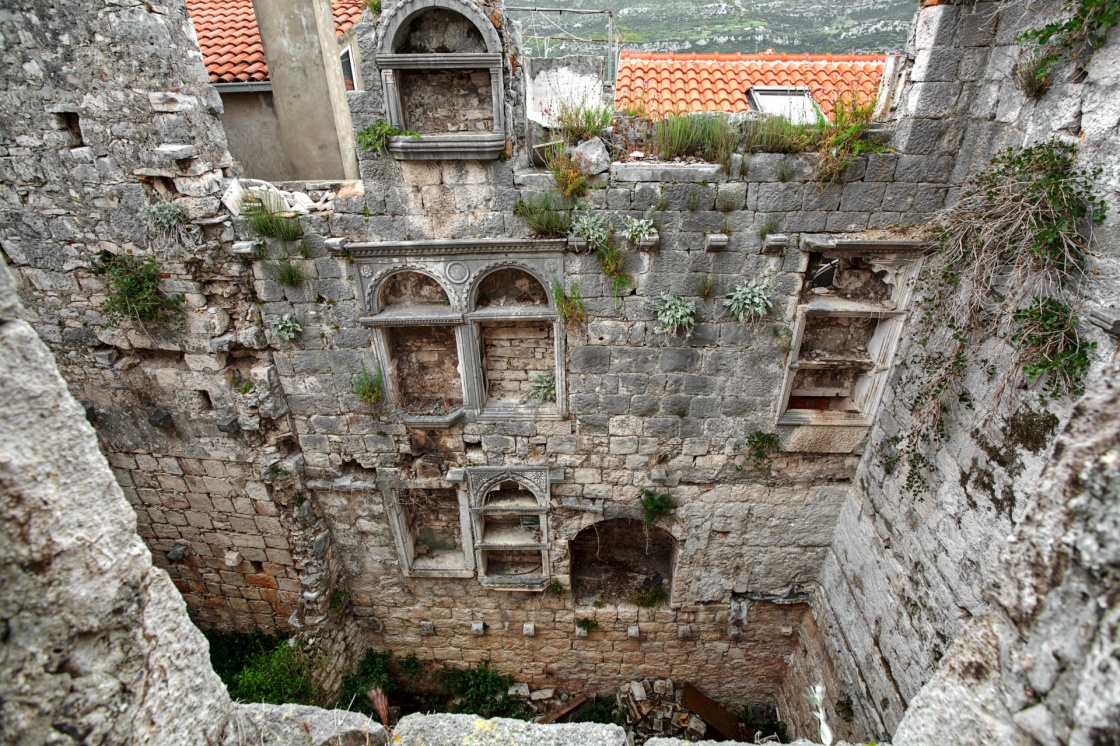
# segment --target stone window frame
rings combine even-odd
[[[819,252],[826,258],[862,258],[877,271],[885,271],[892,290],[890,300],[894,308],[878,304],[837,298],[813,298],[797,307],[776,421],[786,451],[854,453],[861,447],[874,421],[887,386],[911,304],[914,283],[921,268],[923,243],[918,241],[843,239],[821,234],[810,234],[801,236],[801,247],[806,263],[809,252]],[[789,409],[787,405],[799,367],[798,358],[808,320],[815,317],[873,318],[879,320],[874,351],[869,349],[873,368],[857,378],[857,385],[863,386],[860,396],[863,405],[859,413]]]
[[[378,487],[384,498],[387,520],[390,526],[403,575],[407,577],[448,578],[470,578],[475,576],[475,556],[471,517],[467,495],[461,488],[454,488],[458,498],[460,522],[460,540],[462,555],[462,565],[455,567],[417,567],[415,560],[416,537],[412,536],[404,507],[401,503],[400,496],[403,489],[448,489],[448,484],[442,479],[419,479],[407,481],[379,480]]]
[[[388,152],[398,160],[494,160],[505,152],[507,139],[505,120],[506,106],[504,91],[504,54],[501,40],[491,21],[474,5],[463,0],[407,0],[394,8],[383,17],[378,32],[376,64],[381,74],[386,119],[389,124],[402,130],[407,130],[400,90],[400,71],[447,70],[487,70],[491,78],[493,125],[491,133],[453,133],[436,135],[424,134],[418,138],[403,136],[390,138]],[[434,9],[443,9],[462,16],[478,29],[488,50],[483,53],[396,53],[394,49],[398,36],[416,16]]]
[[[456,411],[442,416],[413,415],[400,411],[400,395],[390,375],[384,382],[385,397],[394,418],[411,427],[448,428],[465,419],[471,422],[488,422],[562,419],[567,408],[564,326],[553,292],[553,281],[563,282],[565,239],[458,239],[394,242],[340,243],[332,249],[337,253],[347,253],[354,262],[362,311],[360,323],[370,328],[373,357],[382,370],[390,370],[392,359],[385,329],[397,326],[454,326],[459,369],[463,392],[463,405]],[[488,403],[480,344],[480,325],[486,321],[548,320],[552,325],[556,402],[549,404]],[[539,282],[548,299],[547,307],[475,308],[477,291],[484,278],[492,273],[507,268],[523,270]],[[448,296],[449,306],[445,309],[421,308],[399,309],[387,313],[380,308],[380,293],[386,279],[402,271],[421,272],[436,281]]]
[[[551,537],[548,520],[551,503],[551,485],[563,481],[562,469],[555,470],[546,465],[538,466],[478,466],[451,470],[447,478],[448,482],[459,481],[466,484],[475,554],[474,560],[480,584],[492,590],[519,592],[539,592],[545,590],[552,581],[550,546]],[[485,516],[494,514],[511,515],[539,515],[541,536],[537,542],[489,543],[484,542],[483,523]],[[490,551],[516,550],[525,549],[541,552],[541,576],[509,576],[488,574],[484,553]],[[493,489],[506,481],[514,481],[526,488],[534,497],[536,505],[517,508],[492,509],[487,507],[486,498]]]

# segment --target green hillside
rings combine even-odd
[[[707,52],[764,52],[768,47],[780,52],[900,52],[905,45],[907,30],[917,8],[916,0],[850,0],[841,3],[818,0],[767,0],[750,4],[743,0],[709,3],[680,0],[639,0],[635,3],[624,0],[541,0],[540,4],[521,0],[509,6],[612,10],[627,48],[646,51]],[[557,39],[533,38],[574,36],[584,39],[606,38],[606,18],[599,16],[510,12],[521,23],[527,44],[539,55],[547,44],[549,55],[590,51],[595,45],[566,43]]]

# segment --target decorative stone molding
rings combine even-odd
[[[548,512],[550,503],[550,486],[556,477],[548,466],[498,466],[494,467],[466,467],[466,476],[475,546],[475,558],[480,584],[497,590],[516,591],[543,591],[550,581]],[[540,557],[539,572],[504,572],[493,559],[499,555],[514,553]],[[504,499],[500,497],[491,502],[491,497],[503,483],[516,482],[531,498]]]
[[[891,286],[890,297],[878,302],[826,296],[812,296],[798,307],[790,341],[791,355],[780,400],[781,406],[777,423],[783,450],[837,453],[857,453],[869,432],[887,384],[913,292],[913,284],[920,269],[923,242],[903,240],[869,240],[806,233],[801,238],[801,251],[820,253],[826,258],[858,258],[868,263],[876,273],[885,272],[884,282]],[[866,353],[868,359],[864,364],[799,360],[809,321],[816,318],[871,319],[877,323]],[[801,409],[788,407],[799,370],[827,371],[862,367],[862,373],[856,377],[850,398],[857,411]]]
[[[517,421],[529,419],[559,419],[566,409],[565,337],[551,286],[563,280],[565,240],[499,239],[430,240],[397,242],[351,243],[333,250],[339,253],[345,250],[354,263],[358,295],[363,309],[360,323],[372,329],[372,344],[377,364],[385,371],[393,370],[387,330],[396,327],[452,326],[456,329],[457,351],[463,386],[463,408],[438,417],[401,413],[399,390],[391,375],[385,378],[387,400],[396,417],[407,425],[430,428],[450,427],[465,417],[470,421]],[[488,401],[479,344],[481,323],[536,320],[552,323],[556,403]],[[478,307],[479,287],[488,276],[505,269],[521,270],[540,284],[548,304]],[[446,294],[448,305],[424,304],[382,308],[381,294],[387,280],[402,272],[415,272],[433,280]]]
[[[419,138],[404,136],[391,138],[387,150],[398,160],[492,160],[504,153],[507,140],[505,120],[506,109],[503,72],[504,58],[502,42],[492,23],[475,4],[458,0],[407,0],[383,15],[378,33],[376,63],[381,72],[386,118],[389,124],[401,130],[409,130],[401,97],[401,71],[484,70],[489,72],[491,85],[492,131],[484,133],[421,134]],[[413,21],[422,14],[435,9],[441,9],[462,16],[478,30],[486,47],[486,52],[397,53],[398,48]]]

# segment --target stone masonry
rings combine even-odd
[[[408,138],[393,152],[360,152],[361,181],[285,185],[331,203],[299,217],[305,236],[298,243],[258,237],[221,199],[236,176],[185,10],[177,1],[137,9],[86,2],[58,11],[25,4],[0,21],[6,82],[0,120],[0,239],[23,303],[20,315],[50,347],[75,398],[81,400],[157,567],[167,570],[199,626],[227,629],[301,630],[336,661],[354,660],[368,646],[469,666],[483,660],[531,685],[604,692],[629,679],[666,676],[690,681],[720,701],[777,703],[795,735],[815,735],[816,724],[799,692],[824,680],[830,712],[848,696],[855,719],[831,722],[838,737],[867,738],[891,734],[966,622],[991,610],[985,596],[1004,538],[1024,515],[1057,433],[1071,416],[1069,402],[1041,409],[1031,391],[998,423],[954,421],[929,494],[909,497],[883,466],[880,444],[898,429],[907,409],[895,363],[905,360],[909,283],[921,252],[884,228],[925,224],[1004,145],[1083,135],[1080,158],[1104,168],[1099,193],[1117,203],[1115,39],[1034,104],[1011,87],[1016,33],[1034,22],[1015,2],[930,6],[918,12],[906,74],[891,108],[892,152],[858,159],[835,184],[816,182],[815,155],[736,154],[728,165],[615,162],[586,198],[584,209],[620,220],[651,214],[659,227],[656,248],[629,251],[625,267],[635,284],[616,298],[593,255],[532,238],[513,206],[552,187],[552,176],[529,167],[519,40],[497,3],[407,0],[356,26],[366,89],[347,93],[356,131],[413,104],[398,84],[422,45],[469,75],[492,120],[487,135],[464,119],[454,141]],[[657,522],[674,546],[663,604],[647,610],[624,598],[604,604],[572,593],[573,546],[583,531],[641,525],[643,491],[669,494],[677,509]],[[823,332],[805,321],[809,262],[820,252],[845,252],[888,276],[891,316],[870,329],[830,307]],[[161,258],[165,292],[183,295],[183,326],[108,325],[99,310],[107,288],[93,270],[100,256],[131,253]],[[846,425],[784,419],[791,396],[855,400],[854,383],[801,375],[793,364],[814,347],[882,366]],[[1116,307],[1116,211],[1102,227],[1085,292],[1091,308]],[[718,303],[723,293],[749,278],[771,280],[773,307],[762,321],[739,323]],[[669,292],[696,303],[699,323],[689,338],[655,333],[651,303]],[[458,547],[438,547],[404,501],[426,489],[457,501],[439,510],[439,534],[458,534]],[[558,319],[554,283],[581,287],[587,322],[568,328]],[[155,233],[141,216],[146,205],[169,199],[188,220],[169,236]],[[381,406],[359,400],[354,383],[363,371],[385,375]],[[748,436],[775,432],[783,449],[758,463],[748,455]],[[426,13],[452,14],[479,32],[450,33],[440,42]],[[524,492],[495,519],[490,491],[511,480]],[[1115,351],[1115,338],[1092,326],[1094,371]],[[556,402],[533,401],[529,383],[548,372],[556,376]],[[284,256],[303,273],[296,287],[277,283],[274,262]],[[408,160],[430,148],[483,158]],[[285,313],[302,327],[290,341],[275,331]],[[413,38],[406,50],[381,37],[392,27]],[[581,636],[576,619],[595,619],[602,628]],[[495,158],[494,134],[505,138],[510,158]],[[337,684],[345,663],[323,677]]]

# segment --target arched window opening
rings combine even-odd
[[[436,280],[422,273],[409,271],[392,274],[382,285],[379,297],[379,304],[382,311],[416,307],[449,306],[450,302],[446,293]]]
[[[436,7],[424,11],[416,15],[404,26],[399,30],[393,46],[393,52],[400,54],[433,54],[488,52],[486,42],[479,30],[472,22],[461,14],[450,10]]]
[[[596,603],[620,604],[635,603],[645,606],[663,606],[669,604],[677,542],[666,530],[632,519],[611,519],[594,524],[582,530],[570,543],[572,590],[578,604],[584,605]]]
[[[493,272],[485,277],[479,285],[476,303],[476,309],[515,306],[548,306],[548,294],[538,280],[526,271],[515,268],[507,268]]]

